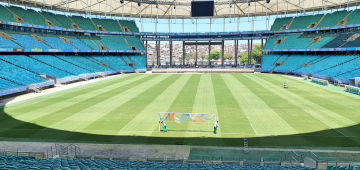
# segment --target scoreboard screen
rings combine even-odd
[[[191,1],[191,17],[213,17],[214,15],[214,1]]]

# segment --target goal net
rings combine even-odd
[[[162,129],[162,123],[164,120],[166,124],[169,131],[179,131],[208,132],[213,131],[213,124],[216,120],[216,114],[194,113],[184,113],[164,112],[160,112],[159,115],[159,131],[163,130]]]

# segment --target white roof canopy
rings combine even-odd
[[[191,0],[124,0],[122,4],[119,0],[0,0],[2,2],[27,6],[50,9],[60,11],[69,11],[75,13],[109,16],[122,16],[123,11],[124,9],[124,16],[139,18],[141,13],[141,17],[150,18],[156,18],[158,12],[159,18],[175,18],[175,12],[177,19],[184,18],[191,18],[191,8],[190,4]],[[343,8],[347,6],[347,0],[271,0],[267,5],[265,0],[215,0],[215,18],[229,18],[231,12],[231,17],[241,17],[248,16],[248,11],[251,16],[262,16],[266,15],[266,5],[267,7],[268,15],[283,15],[285,10],[287,14],[294,13],[302,13],[304,8],[306,12],[323,10],[324,6],[328,9],[332,9]],[[349,0],[349,7],[360,5],[360,0]],[[248,1],[250,1],[250,5],[248,5]],[[141,7],[137,6],[141,3]]]

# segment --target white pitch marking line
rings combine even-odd
[[[313,117],[318,120],[332,129],[335,130],[346,137],[349,137],[343,133],[335,128],[334,128],[330,125],[318,118],[313,115],[305,110],[304,109],[305,112]]]
[[[119,132],[123,131],[123,129],[127,127],[132,121],[129,121]]]
[[[252,124],[250,123],[251,126],[256,135],[258,135],[258,134]]]

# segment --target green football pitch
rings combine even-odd
[[[322,86],[305,81],[280,75],[260,74],[135,74],[120,76],[110,79],[36,98],[23,102],[11,104],[0,109],[0,140],[29,141],[54,141],[77,142],[139,144],[163,144],[196,145],[239,146],[243,145],[243,138],[247,138],[250,146],[269,147],[358,147],[360,143],[360,99],[355,95],[343,92],[343,88],[331,86]],[[219,122],[218,134],[213,134],[213,121],[201,124],[189,123],[178,124],[174,122],[167,122],[169,133],[163,133],[159,131],[158,112],[205,113],[215,113]],[[284,81],[289,85],[288,89],[283,88]]]

